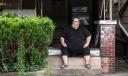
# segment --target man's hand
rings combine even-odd
[[[85,41],[86,41],[83,47],[84,48],[88,47],[90,43],[91,37],[91,35],[87,37]]]
[[[64,37],[61,37],[60,40],[61,40],[61,44],[63,47],[67,47],[67,43],[66,45]]]
[[[67,44],[66,43],[62,43],[63,48],[64,47],[67,47]]]
[[[90,45],[86,43],[83,47],[84,48],[88,47]]]

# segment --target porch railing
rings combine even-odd
[[[121,23],[120,19],[119,18],[118,24],[121,30],[123,31],[127,38],[128,38],[128,33],[126,29],[125,29]]]
[[[128,6],[128,0],[126,0],[125,4],[121,7],[120,4],[121,4],[121,0],[119,0],[118,5],[119,10],[118,8],[119,13],[118,24],[118,25],[123,32],[126,36],[128,39],[128,32],[124,27],[122,24],[120,19],[123,15],[126,10],[127,10]]]
[[[111,21],[112,17],[112,12],[113,0],[102,0],[101,6],[102,5],[100,9],[100,14],[99,18],[105,20],[106,20],[106,19],[109,14],[109,18]],[[126,0],[125,4],[121,7],[123,8],[121,8],[120,3],[121,0],[116,1],[118,2],[118,9],[119,7],[118,12],[119,12],[118,15],[119,15],[118,18],[118,25],[120,29],[121,29],[128,39],[128,31],[126,30],[121,22],[120,18],[122,17],[124,13],[127,9],[128,5],[128,0]],[[100,31],[99,27],[100,29],[100,24],[97,29],[97,33],[95,42],[95,46],[98,44],[100,32],[99,29]],[[107,15],[107,13],[108,13],[108,14]]]
[[[100,20],[112,20],[112,12],[113,0],[102,0],[100,10],[100,15],[99,16]],[[99,41],[100,31],[100,24],[97,28],[97,35],[96,36],[94,45],[96,46],[97,45]]]

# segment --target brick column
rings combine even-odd
[[[117,21],[115,20],[100,20],[99,23],[101,25],[100,30],[100,43],[101,57],[102,61],[101,59],[101,65],[104,73],[116,72],[115,71],[115,26],[117,23]]]

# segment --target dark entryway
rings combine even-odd
[[[35,9],[35,0],[22,0],[22,9]]]
[[[94,24],[94,21],[98,20],[98,15],[97,6],[96,2],[97,4],[97,0],[46,0],[48,1],[44,1],[44,7],[42,8],[44,8],[43,12],[44,10],[44,15],[47,16],[48,16],[52,19],[53,19],[56,24],[56,28],[54,34],[53,41],[51,46],[53,47],[57,47],[57,49],[60,45],[59,39],[60,37],[61,32],[65,29],[64,28],[70,25],[72,21],[72,17],[75,16],[79,17],[81,21],[81,26],[87,27],[90,32],[91,32],[92,36],[91,46],[94,47],[94,45],[96,37],[95,37],[97,33],[96,34],[97,30],[97,24]]]

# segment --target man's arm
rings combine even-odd
[[[66,45],[64,37],[60,37],[61,44],[63,47],[67,47],[67,43]]]
[[[91,39],[91,35],[87,37],[86,40],[85,45],[84,43],[84,48],[87,48],[85,47],[89,46]]]

